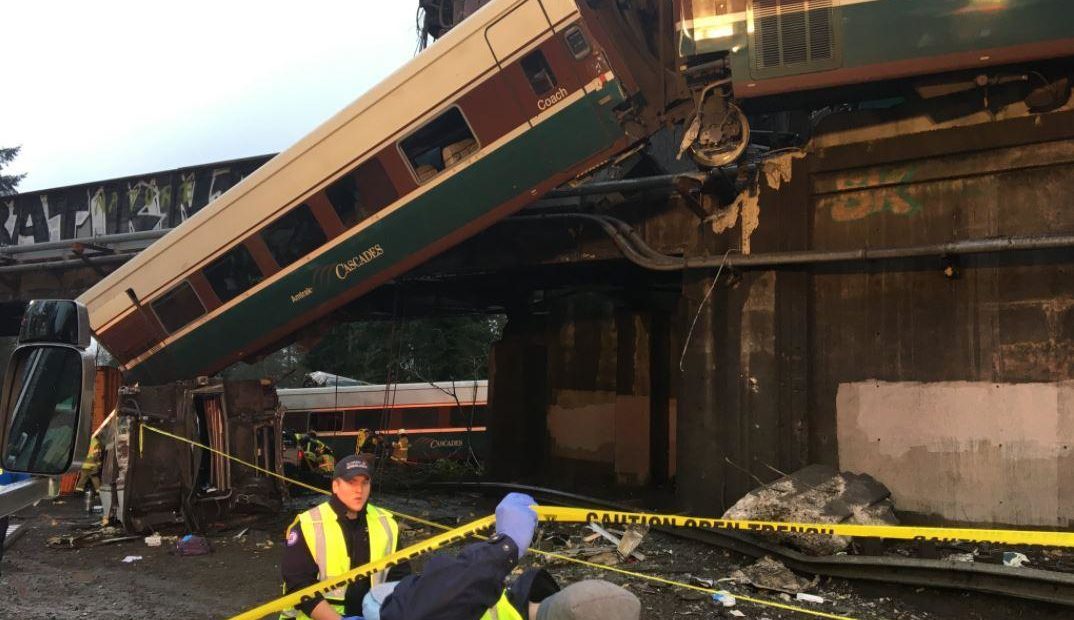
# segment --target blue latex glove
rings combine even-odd
[[[347,617],[342,617],[341,620],[364,620],[362,616],[345,616]]]
[[[538,520],[535,512],[530,506],[537,503],[531,496],[520,493],[509,493],[500,503],[495,510],[496,522],[496,531],[509,537],[515,542],[518,548],[518,558],[520,559],[531,543]]]

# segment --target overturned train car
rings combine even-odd
[[[109,421],[102,437],[105,450],[104,479],[106,513],[111,510],[128,531],[145,532],[181,527],[186,531],[207,531],[250,515],[278,513],[287,494],[284,484],[277,478],[190,443],[194,442],[271,472],[282,474],[280,447],[282,413],[273,385],[265,381],[204,381],[196,382],[181,381],[161,386],[122,388],[115,418]],[[169,437],[150,428],[174,435]]]

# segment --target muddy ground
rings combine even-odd
[[[268,521],[210,535],[214,552],[202,557],[176,557],[167,544],[153,549],[140,539],[80,549],[58,549],[47,546],[48,539],[92,526],[98,518],[88,516],[76,498],[47,502],[20,513],[18,520],[31,528],[6,552],[0,574],[0,618],[40,619],[57,618],[129,619],[134,618],[224,618],[272,599],[279,594],[279,561],[283,530],[295,512],[315,498],[295,499],[290,512]],[[749,586],[725,586],[734,593],[858,619],[890,618],[900,620],[1013,618],[1056,619],[1074,617],[1072,609],[985,595],[833,579],[820,581],[810,592],[826,599],[823,604],[787,602],[774,592],[759,591]],[[717,607],[707,594],[634,576],[530,555],[523,563],[544,566],[562,583],[599,576],[633,590],[643,601],[643,619],[765,617],[771,620],[814,617],[806,614],[741,601],[731,608]],[[753,561],[721,550],[651,532],[637,550],[646,555],[646,561],[621,564],[616,568],[673,581],[718,580]],[[451,525],[491,513],[496,500],[465,493],[423,494],[420,500],[410,495],[381,493],[374,499],[385,507]],[[610,544],[582,539],[593,533],[580,525],[559,525],[543,528],[537,544],[541,549],[587,555],[580,550],[614,549]],[[404,546],[431,535],[434,531],[419,526],[404,529]],[[140,560],[124,563],[126,556],[142,556]]]

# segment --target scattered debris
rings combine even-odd
[[[235,535],[232,537],[236,540],[242,539],[250,529],[251,528],[248,527],[244,528]],[[403,529],[401,526],[400,530],[403,531]]]
[[[716,603],[724,607],[734,607],[737,603],[736,597],[727,592],[717,592],[712,594],[712,600]]]
[[[122,563],[131,563],[142,560],[144,556],[136,555],[128,555],[123,558]]]
[[[736,617],[746,617],[746,614],[745,614],[739,610],[735,609],[733,609],[729,611],[729,615]]]
[[[957,562],[971,563],[975,561],[975,553],[971,552],[966,553],[953,553],[946,556],[944,560],[948,561]]]
[[[620,557],[616,552],[610,551],[604,551],[587,559],[591,562],[608,566],[614,566],[620,563]]]
[[[123,531],[119,528],[113,527],[103,527],[87,531],[82,531],[78,533],[61,535],[49,537],[46,541],[46,545],[53,548],[76,549],[86,548],[140,539],[141,535],[122,535]]]
[[[645,561],[645,556],[635,551],[645,537],[648,532],[649,527],[646,525],[634,525],[627,528],[617,546],[617,551],[621,556],[625,558],[632,555],[640,561]]]
[[[176,554],[182,556],[192,556],[203,555],[211,553],[212,549],[208,540],[203,537],[190,534],[186,534],[176,544]]]
[[[1025,554],[1017,552],[1003,552],[1003,565],[1011,567],[1021,567],[1025,564],[1030,563],[1029,559]]]
[[[819,576],[811,580],[798,576],[787,568],[780,562],[768,556],[766,556],[752,565],[735,571],[731,574],[731,578],[738,583],[749,584],[760,589],[770,590],[787,593],[792,595],[815,587],[819,581]]]
[[[27,525],[23,523],[9,523],[3,542],[3,549],[5,550],[12,546],[18,539],[28,531]]]
[[[825,603],[825,599],[822,597],[816,595],[800,592],[795,595],[795,598],[797,601],[821,604]]]
[[[155,534],[145,537],[145,542],[147,546],[152,547],[160,547],[162,543],[162,539],[160,535],[155,533]]]
[[[894,514],[894,506],[887,488],[869,475],[840,472],[830,466],[812,465],[754,490],[739,500],[722,517],[726,519],[810,523],[849,523],[879,525],[895,525],[899,523]],[[833,555],[847,549],[851,543],[849,537],[781,532],[770,535],[780,541],[812,555]]]
[[[634,528],[628,529],[623,539],[616,536],[596,523],[589,523],[589,527],[603,537],[617,546],[617,550],[623,558],[631,556],[635,557],[638,561],[644,561],[646,556],[634,550],[644,537],[647,527],[639,534],[635,533]],[[623,540],[629,535],[632,541],[624,545]],[[626,552],[621,551],[625,546],[630,550]]]
[[[709,588],[713,588],[715,585],[715,580],[711,579],[702,578],[687,574],[686,577],[688,581],[696,585]]]

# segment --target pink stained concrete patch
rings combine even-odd
[[[1069,397],[1074,384],[1043,383],[1001,384],[979,382],[893,383],[872,381],[841,384],[837,396],[837,426],[841,469],[871,474],[890,488],[898,510],[938,515],[953,521],[1020,525],[1065,526],[1074,518],[1074,486],[1068,478],[1071,468],[1068,449],[1074,442],[1074,398]]]

